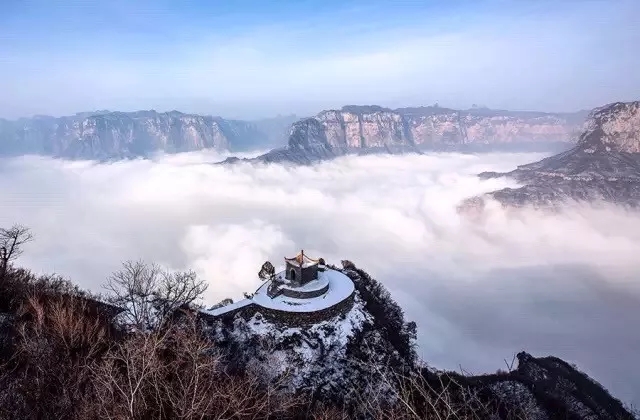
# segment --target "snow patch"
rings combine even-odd
[[[253,304],[253,301],[250,299],[244,299],[237,302],[233,303],[211,310],[203,310],[200,312],[214,316],[218,316],[247,306]]]
[[[271,322],[258,313],[247,321],[237,317],[232,337],[239,342],[256,343],[254,348],[259,354],[257,359],[251,361],[252,369],[259,369],[258,373],[267,381],[285,377],[288,388],[292,391],[302,388],[313,387],[327,388],[335,387],[344,377],[347,344],[349,340],[366,321],[371,321],[371,316],[365,310],[362,302],[358,297],[350,311],[307,327],[288,327]]]

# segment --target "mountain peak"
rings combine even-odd
[[[617,102],[593,110],[586,122],[586,131],[581,135],[578,145],[588,152],[594,152],[600,149],[617,152],[628,153],[640,153],[640,101],[632,102]]]
[[[346,105],[341,108],[341,112],[348,112],[358,114],[370,113],[383,112],[392,112],[392,110],[378,105]]]

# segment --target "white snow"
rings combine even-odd
[[[254,303],[251,299],[243,299],[243,300],[211,310],[202,310],[201,312],[211,315],[216,316],[238,309],[239,309]]]
[[[246,342],[254,342],[252,338],[261,337],[257,342],[261,353],[265,358],[266,363],[261,363],[257,368],[262,377],[273,379],[279,375],[287,375],[291,390],[295,390],[303,384],[317,381],[319,377],[330,382],[339,382],[344,375],[343,373],[346,348],[349,338],[353,336],[355,330],[361,327],[365,321],[370,320],[370,316],[365,311],[362,303],[357,297],[353,306],[346,314],[337,316],[306,327],[284,327],[273,324],[267,319],[256,315],[248,321],[238,319],[234,334],[239,341]],[[277,350],[277,343],[291,342],[297,338],[301,341],[295,346],[288,345]]]
[[[297,286],[285,283],[279,288],[283,289],[294,290],[301,292],[310,292],[318,290],[324,288],[329,282],[329,278],[326,276],[320,276],[319,274],[318,279],[309,282],[301,286]]]
[[[296,298],[292,298],[282,295],[272,298],[266,294],[271,281],[265,283],[256,291],[251,300],[258,305],[270,309],[291,312],[313,312],[331,307],[339,303],[349,297],[354,292],[355,287],[352,281],[344,274],[338,271],[330,269],[325,269],[327,270],[318,272],[318,279],[314,289],[319,284],[328,282],[330,288],[323,295],[313,298],[302,299]]]

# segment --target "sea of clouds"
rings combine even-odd
[[[244,164],[229,166],[211,165],[224,156],[201,152],[114,163],[74,162],[31,156],[0,160],[0,227],[20,223],[31,228],[36,240],[27,245],[20,263],[38,272],[58,273],[91,290],[99,291],[107,276],[126,259],[142,259],[174,269],[193,269],[210,283],[205,302],[211,304],[228,297],[236,299],[258,287],[257,271],[266,259],[277,265],[303,248],[307,254],[338,264],[341,259],[349,259],[384,283],[405,310],[407,318],[418,322],[420,355],[432,366],[478,373],[496,371],[522,349],[541,356],[552,354],[577,364],[623,400],[640,403],[640,368],[636,362],[640,341],[640,215],[615,208],[572,207],[559,215],[530,210],[506,211],[492,205],[481,220],[466,220],[455,211],[462,199],[513,184],[507,180],[480,180],[474,175],[485,170],[506,171],[544,156],[539,154],[449,154],[348,157],[310,167],[269,166]]]

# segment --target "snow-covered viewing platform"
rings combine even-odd
[[[259,288],[251,299],[260,306],[276,310],[294,312],[311,312],[326,309],[339,303],[351,296],[354,291],[354,284],[347,276],[340,272],[332,269],[325,269],[325,271],[318,272],[318,279],[301,286],[300,289],[305,289],[310,291],[317,290],[326,290],[321,295],[305,298],[288,297],[284,293],[272,298],[267,294],[268,288],[272,284],[273,280],[268,281]],[[287,290],[292,290],[291,286],[282,286]]]
[[[214,317],[234,316],[238,313],[246,311],[266,313],[307,314],[326,312],[353,298],[355,287],[353,281],[340,271],[326,267],[323,260],[313,260],[309,258],[302,252],[295,257],[290,259],[285,258],[286,268],[275,275],[272,265],[268,263],[272,270],[267,280],[248,298],[213,309],[201,311],[204,316]]]

